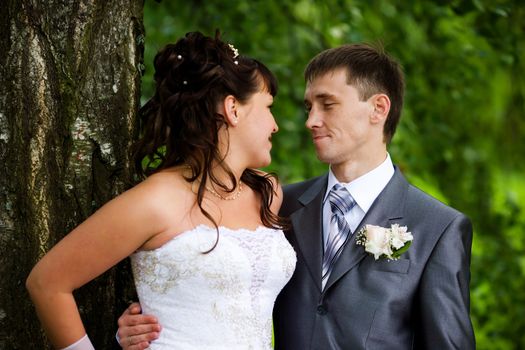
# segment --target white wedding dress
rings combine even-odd
[[[216,239],[216,228],[201,225],[182,233],[155,250],[137,252],[131,256],[132,266],[138,295],[144,313],[155,315],[163,328],[158,339],[150,344],[150,350],[197,349],[201,350],[222,349],[227,350],[271,349],[272,309],[277,295],[290,278],[295,268],[296,255],[281,231],[260,226],[257,230],[219,228],[219,243],[210,253],[202,254],[212,247]]]

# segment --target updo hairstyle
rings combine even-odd
[[[217,30],[214,38],[205,36],[199,32],[190,32],[174,44],[169,44],[159,51],[154,59],[155,95],[139,110],[141,135],[134,148],[135,170],[143,178],[161,170],[176,166],[187,166],[191,171],[191,175],[185,178],[188,182],[199,181],[197,193],[197,202],[203,214],[215,223],[211,217],[201,206],[204,192],[208,181],[230,193],[237,189],[237,180],[219,152],[218,143],[218,130],[228,127],[225,117],[217,112],[217,108],[227,95],[233,95],[241,104],[247,102],[252,95],[260,91],[267,91],[274,97],[277,92],[277,80],[268,68],[255,59],[237,55],[237,50],[220,40],[220,34]],[[268,227],[280,227],[286,224],[281,218],[271,212],[269,208],[273,198],[272,176],[277,181],[275,174],[262,175],[258,170],[246,169],[241,177],[241,181],[258,193],[261,199],[261,208],[260,212],[262,223]],[[222,182],[211,172],[213,161],[230,176],[232,187]]]

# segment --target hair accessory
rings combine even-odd
[[[239,56],[238,49],[235,48],[232,44],[228,44],[229,48],[231,49],[233,53],[233,57],[234,59],[238,57]],[[238,64],[237,62],[236,64]]]
[[[177,57],[178,60],[181,60],[182,58],[183,57],[179,54]]]

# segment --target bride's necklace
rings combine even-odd
[[[237,191],[231,195],[225,197],[220,194],[217,192],[211,187],[205,186],[206,190],[216,197],[222,200],[233,200],[237,199],[240,195],[243,189],[242,185],[242,181],[239,180],[239,185]]]

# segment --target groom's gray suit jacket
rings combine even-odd
[[[388,227],[395,223],[407,227],[414,237],[409,250],[397,261],[376,260],[355,243],[355,234],[349,239],[330,276],[325,289],[321,291],[321,271],[323,251],[322,224],[322,201],[327,185],[327,175],[285,187],[281,215],[290,217],[293,228],[285,233],[296,251],[298,260],[294,274],[277,299],[274,311],[274,320],[276,349],[296,350],[363,349],[381,350],[426,349],[454,349],[469,350],[475,348],[474,335],[469,315],[469,271],[472,234],[471,223],[465,215],[445,205],[409,184],[397,168],[395,174],[373,204],[356,231],[366,224]]]

